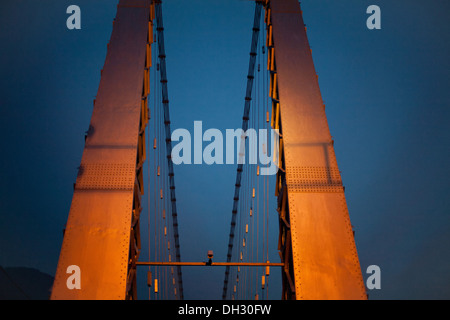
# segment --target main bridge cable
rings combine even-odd
[[[247,78],[247,83],[242,128],[243,132],[246,132],[248,128],[248,124],[254,75],[255,73],[255,63],[256,59],[258,42],[260,27],[260,23],[262,7],[262,2],[258,1],[255,1],[255,9],[253,30],[249,63],[249,66]],[[243,168],[243,163],[239,163],[237,170],[233,206],[232,213],[232,217],[229,238],[227,258],[227,263],[231,262],[233,246],[237,212],[239,201],[239,195],[241,184],[241,179]],[[228,289],[229,273],[230,266],[227,266],[226,269],[222,297],[222,299],[226,299],[227,291]]]
[[[169,105],[167,81],[165,56],[164,37],[163,30],[164,32],[162,13],[162,0],[154,0],[155,6],[155,12],[157,28],[157,40],[160,64],[160,80],[162,88],[162,100],[164,112],[165,135],[167,162],[168,160],[168,170],[170,193],[173,227],[176,255],[176,261],[181,262],[178,227],[176,203],[175,186],[173,164],[171,156],[172,152],[171,135],[170,122]],[[181,267],[177,265],[178,283],[180,299],[183,299],[183,288]]]

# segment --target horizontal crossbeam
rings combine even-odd
[[[240,266],[263,267],[267,266],[272,267],[283,267],[285,263],[269,263],[247,262],[136,262],[136,266]]]

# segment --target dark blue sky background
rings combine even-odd
[[[356,232],[356,242],[364,278],[367,266],[374,264],[381,266],[382,289],[369,291],[369,297],[376,299],[419,299],[450,298],[450,226],[449,161],[450,151],[449,116],[450,26],[448,19],[450,4],[447,0],[418,1],[303,0],[302,9],[338,161],[346,191],[350,217]],[[53,275],[55,271],[62,239],[62,230],[68,215],[75,180],[84,145],[84,133],[88,127],[118,1],[111,0],[81,1],[6,1],[0,3],[0,151],[0,265],[33,267]],[[203,120],[203,128],[237,128],[241,126],[254,6],[251,1],[229,0],[199,0],[187,1],[165,0],[163,7],[172,127],[191,129],[195,120]],[[204,261],[207,250],[214,249],[216,261],[225,261],[234,188],[235,166],[184,165],[175,167],[180,234],[181,254],[184,261]],[[206,270],[183,268],[185,297],[192,299],[220,299],[224,270]],[[73,3],[81,7],[82,30],[66,29],[66,8]],[[366,8],[373,3],[381,7],[382,30],[366,29]],[[272,211],[272,226],[277,226],[276,212]],[[276,247],[276,235],[271,243]]]

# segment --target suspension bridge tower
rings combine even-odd
[[[173,165],[171,159],[171,136],[161,4],[161,0],[120,0],[102,73],[76,182],[52,291],[51,299],[137,299],[136,270],[141,249],[140,216],[144,191],[144,163],[146,159],[146,133],[149,122],[150,69],[157,68],[152,63],[152,52],[157,52],[161,100],[166,163],[169,194],[168,214],[171,218],[173,259],[165,264],[175,267],[173,282],[177,299],[183,299],[183,290]],[[271,126],[280,132],[278,172],[275,181],[279,222],[279,249],[282,273],[282,299],[365,299],[366,295],[340,173],[328,124],[299,3],[297,0],[265,0],[255,2],[257,16],[263,9],[266,34],[267,66],[270,82]],[[69,287],[69,271],[73,265],[81,269],[81,288],[77,290]],[[255,66],[254,58],[257,41],[253,41],[248,79],[251,86]],[[250,97],[246,95],[246,109],[249,105]],[[238,211],[233,208],[233,221]],[[232,249],[235,234],[230,239]],[[242,168],[238,167],[239,182]],[[256,25],[252,32],[260,32]],[[223,298],[228,289],[225,284]],[[244,111],[244,128],[246,116]]]

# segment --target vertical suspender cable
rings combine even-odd
[[[152,104],[149,99],[154,95],[150,89],[149,97],[147,99],[149,113],[146,145],[147,143],[147,161],[146,159],[147,165],[147,222],[148,254],[148,258],[151,262],[151,239],[150,234],[151,222],[151,211],[150,207],[151,203],[151,193],[150,189],[151,181],[150,152],[151,148],[150,123],[151,114],[154,114],[154,110],[152,113],[149,105],[153,105]],[[148,269],[147,280],[150,285],[152,280],[149,276],[151,273],[151,268],[150,265]],[[151,300],[151,287],[149,284],[148,289],[148,299]],[[153,28],[150,28],[148,32],[152,32],[152,34],[147,35],[151,38],[153,38]],[[154,73],[153,80],[155,79],[156,72],[155,68],[152,68]],[[149,78],[148,80],[151,85],[151,74],[149,71]],[[151,65],[154,65],[153,61],[154,59],[154,55],[151,55],[152,63]],[[153,92],[157,92],[154,89]],[[152,24],[153,27],[153,21]]]

